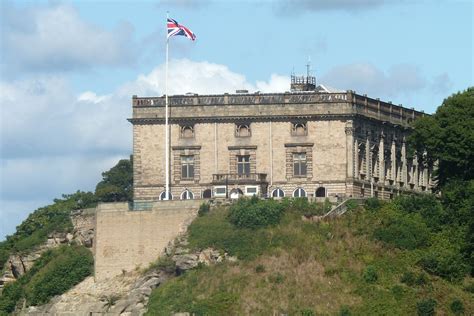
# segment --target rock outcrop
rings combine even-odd
[[[18,253],[10,255],[3,270],[3,274],[0,278],[0,291],[6,283],[14,281],[27,272],[33,265],[36,260],[46,251],[64,244],[77,243],[85,246],[89,248],[93,246],[94,227],[95,215],[95,209],[86,209],[71,212],[71,220],[73,225],[73,229],[72,233],[53,233],[49,235],[46,242],[27,253]]]
[[[162,259],[170,263],[167,267],[157,266],[144,273],[139,271],[127,272],[122,275],[108,279],[95,281],[93,277],[89,277],[69,291],[54,298],[47,305],[28,307],[23,314],[38,316],[49,315],[118,315],[139,316],[144,314],[152,291],[172,277],[178,276],[186,271],[197,267],[201,264],[210,265],[225,261],[234,261],[238,259],[210,248],[199,251],[193,251],[188,247],[187,236],[183,235],[167,245]]]

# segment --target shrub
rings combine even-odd
[[[198,212],[198,216],[203,216],[209,212],[210,210],[210,204],[208,203],[202,203],[199,208]]]
[[[450,305],[450,308],[452,312],[456,315],[460,315],[464,314],[465,310],[464,305],[462,301],[458,299],[454,299]]]
[[[464,260],[460,253],[445,251],[433,250],[422,257],[418,262],[421,267],[426,271],[431,274],[437,275],[450,281],[458,281],[464,277],[468,270],[467,265],[462,261]]]
[[[229,216],[229,221],[236,226],[242,228],[249,228],[254,229],[271,225],[275,225],[279,223],[284,210],[281,204],[273,200],[260,200],[257,198],[253,198],[249,199],[239,199],[235,204],[231,206]]]
[[[350,211],[356,210],[358,206],[357,202],[353,200],[348,200],[346,203],[347,210]]]
[[[270,237],[268,232],[260,229],[258,230],[236,227],[228,221],[228,211],[222,208],[218,208],[206,216],[196,218],[191,224],[188,229],[189,236],[188,239],[190,246],[195,249],[204,249],[210,247],[218,250],[222,250],[233,256],[237,256],[240,259],[251,259],[256,257],[261,254],[264,250],[268,248]]]
[[[302,309],[299,314],[299,315],[304,316],[314,316],[316,315],[313,310],[309,309]]]
[[[265,266],[261,264],[260,264],[256,266],[255,271],[257,273],[261,273],[265,272]]]
[[[174,273],[176,270],[176,265],[175,261],[172,260],[171,257],[165,255],[158,258],[158,260],[151,264],[150,263],[150,267],[146,270],[150,270],[157,269],[163,271],[167,273]]]
[[[471,293],[473,293],[474,295],[474,283],[473,283],[466,285],[464,288],[465,291]]]
[[[404,213],[414,213],[419,214],[428,227],[435,229],[439,229],[444,223],[445,219],[445,212],[442,207],[441,203],[437,200],[435,196],[431,195],[403,195],[396,198],[393,203],[396,209]]]
[[[12,313],[15,309],[17,303],[24,294],[23,289],[19,281],[17,281],[10,283],[6,284],[1,294],[0,299],[0,314],[3,315],[3,313],[8,314]]]
[[[412,272],[405,272],[400,279],[400,283],[401,282],[409,286],[411,286],[415,285],[416,279],[416,277],[414,273]]]
[[[377,272],[375,267],[371,265],[367,266],[363,273],[363,279],[368,283],[373,283],[377,281],[378,279],[378,277]]]
[[[370,198],[365,201],[365,208],[370,211],[376,211],[380,210],[383,204],[382,201],[377,198]]]
[[[415,273],[411,272],[406,272],[401,276],[400,281],[401,282],[409,286],[413,286],[416,285],[420,286],[424,285],[428,282],[427,277],[424,273],[420,273],[417,277]]]
[[[382,216],[382,223],[381,227],[376,228],[374,232],[374,237],[377,239],[401,249],[414,249],[428,246],[430,237],[430,232],[426,225],[421,218],[419,214],[405,214],[398,212],[395,210],[387,210]]]
[[[344,305],[344,306],[341,307],[339,312],[339,316],[350,316],[351,314],[349,307]]]
[[[416,279],[415,282],[416,285],[421,286],[422,286],[428,283],[428,279],[425,273],[420,273]]]
[[[422,316],[431,316],[435,315],[435,309],[437,302],[433,299],[429,298],[431,299],[426,299],[418,302],[417,305],[417,315]]]
[[[48,255],[52,258],[40,269],[33,269],[29,271],[35,272],[25,287],[25,292],[28,303],[32,305],[44,304],[52,297],[63,293],[92,273],[93,260],[91,252],[84,247],[78,246],[63,246],[51,251]],[[38,265],[44,264],[44,262],[39,262]]]

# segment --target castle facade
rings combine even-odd
[[[406,144],[412,121],[426,114],[348,91],[336,93],[322,86],[316,87],[312,77],[292,77],[292,92],[264,94],[241,91],[235,94],[207,95],[188,94],[169,97],[170,167],[170,190],[172,199],[233,198],[243,195],[256,195],[272,197],[375,197],[389,199],[402,193],[432,191],[432,167],[408,158]],[[147,203],[165,198],[165,97],[132,97],[133,117],[129,120],[133,125],[134,199],[136,203]]]

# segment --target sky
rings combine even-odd
[[[166,14],[188,27],[198,36],[195,43],[181,36],[170,39],[169,94],[233,92],[238,89],[266,92],[288,92],[291,73],[305,74],[307,61],[311,59],[311,70],[318,83],[342,90],[354,90],[358,93],[431,113],[440,105],[445,97],[473,85],[473,24],[474,6],[471,0],[351,0],[195,1],[177,0],[171,1],[119,0],[39,1],[0,1],[0,240],[10,233],[35,209],[52,203],[53,199],[79,190],[93,191],[103,172],[111,168],[120,159],[129,157],[132,151],[132,127],[125,119],[131,117],[131,96],[163,96],[165,78]]]

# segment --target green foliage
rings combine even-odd
[[[365,201],[365,208],[370,211],[376,211],[380,210],[380,209],[384,203],[380,200],[377,198],[370,198]]]
[[[299,314],[299,315],[304,316],[314,316],[316,315],[314,311],[310,309],[302,309]]]
[[[350,308],[349,307],[344,305],[344,306],[341,307],[338,315],[341,316],[350,316],[352,315],[350,311]]]
[[[438,160],[439,167],[438,172],[438,184],[440,188],[450,181],[455,179],[464,180],[470,180],[474,179],[474,152],[473,148],[474,140],[474,86],[464,91],[453,95],[444,100],[443,104],[438,108],[435,114],[431,117],[427,116],[420,119],[416,120],[414,125],[415,129],[409,138],[409,145],[419,153],[420,158],[423,158],[422,152],[427,151],[427,159],[430,161]]]
[[[198,210],[198,216],[203,216],[209,212],[210,208],[210,204],[205,202],[201,204]]]
[[[281,203],[273,200],[261,200],[255,197],[249,199],[241,198],[236,203],[231,206],[229,214],[229,221],[237,227],[254,229],[278,224],[283,214],[284,209]]]
[[[370,283],[374,283],[378,280],[378,276],[377,271],[375,267],[371,265],[367,266],[363,273],[363,278],[365,282]]]
[[[436,230],[441,228],[445,221],[446,216],[441,204],[436,198],[435,196],[426,194],[424,195],[405,195],[397,197],[393,202],[396,209],[404,213],[415,213],[420,215],[427,226],[431,228]]]
[[[465,291],[470,293],[474,294],[474,283],[469,283],[471,284],[466,285],[464,288]]]
[[[417,275],[410,271],[406,272],[401,276],[400,281],[401,282],[409,286],[416,286],[414,285],[422,286],[428,283],[428,279],[424,273],[421,273]]]
[[[204,249],[210,247],[222,250],[241,259],[252,259],[261,254],[268,245],[270,237],[267,232],[260,229],[256,229],[239,228],[233,225],[228,221],[229,213],[226,209],[217,209],[212,211],[206,216],[199,217],[191,223],[188,229],[190,246],[199,249]]]
[[[431,299],[426,299],[422,300],[417,303],[417,315],[420,316],[434,316],[435,314],[435,308],[437,304],[436,300],[429,298]]]
[[[52,250],[45,251],[42,255],[34,264],[30,270],[16,281],[7,285],[4,290],[0,299],[0,312],[11,313],[20,300],[25,297],[27,305],[35,305],[47,303],[51,297],[63,293],[84,279],[84,278],[92,273],[93,265],[93,258],[91,252],[86,248],[82,246],[72,246],[64,245]]]
[[[357,209],[359,205],[358,206],[357,202],[351,199],[346,202],[346,206],[348,211],[353,211]]]
[[[63,195],[61,199],[55,199],[53,204],[39,208],[29,215],[17,228],[15,233],[11,236],[7,236],[6,241],[0,243],[0,266],[3,267],[11,252],[15,253],[19,252],[24,253],[43,243],[47,240],[48,235],[54,232],[69,232],[73,229],[70,217],[70,212],[77,209],[95,207],[97,201],[92,192],[86,192],[78,191],[75,193],[67,195]]]
[[[86,277],[92,273],[93,259],[91,252],[87,249],[83,247],[69,246],[64,246],[52,251],[52,259],[40,269],[35,274],[31,276],[31,280],[25,286],[25,292],[28,304],[37,305],[47,303],[52,297],[63,293],[81,281]]]
[[[166,256],[160,256],[157,261],[151,264],[147,270],[151,270],[156,269],[169,273],[174,273],[176,270],[176,265],[175,261],[172,260],[171,257],[164,255]]]
[[[132,201],[133,195],[133,160],[131,155],[130,160],[126,159],[120,160],[117,164],[108,171],[102,173],[103,180],[98,183],[96,187],[95,194],[99,201],[104,202],[113,202]]]
[[[405,214],[391,208],[386,208],[381,213],[381,226],[377,227],[374,232],[374,237],[379,240],[392,245],[398,248],[405,249],[413,249],[425,247],[429,245],[430,231],[419,214]]]
[[[464,305],[462,301],[458,299],[454,299],[450,305],[450,310],[454,313],[452,314],[459,315],[463,315],[465,311],[465,309]]]
[[[256,266],[255,271],[257,273],[264,273],[265,271],[265,266],[261,264],[260,264]]]
[[[238,296],[223,289],[210,295],[200,295],[197,298],[196,282],[196,271],[190,271],[174,282],[169,282],[162,285],[155,290],[150,297],[150,301],[146,315],[170,315],[179,312],[188,312],[194,315],[226,315],[231,308],[238,302]]]
[[[9,314],[13,312],[18,302],[24,295],[23,288],[19,282],[7,283],[4,288],[0,297],[0,316],[3,313]]]

